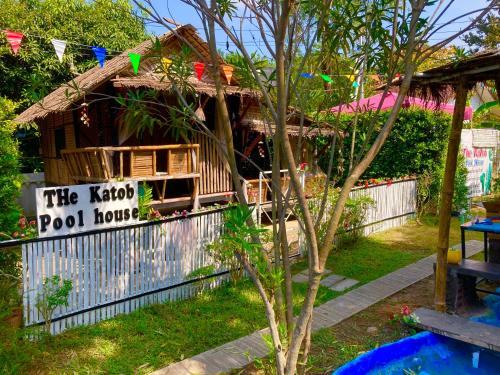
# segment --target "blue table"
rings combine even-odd
[[[484,258],[486,263],[488,260],[488,233],[500,234],[500,222],[493,222],[488,219],[480,219],[476,222],[468,222],[461,225],[461,241],[462,259],[465,259],[465,231],[470,231],[483,232],[484,236]]]

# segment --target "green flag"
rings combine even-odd
[[[133,68],[135,74],[136,74],[137,76],[140,63],[141,55],[136,53],[130,53],[128,54]]]
[[[332,81],[332,80],[328,75],[322,74],[320,75],[322,79],[328,83],[331,83]]]

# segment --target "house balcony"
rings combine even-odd
[[[116,181],[141,181],[150,183],[154,187],[155,197],[153,204],[157,205],[173,203],[192,203],[195,208],[198,204],[200,172],[199,144],[172,144],[170,145],[110,147],[91,147],[61,150],[61,155],[71,179],[76,183],[102,183]],[[167,184],[168,180],[186,180],[185,186],[189,186],[189,191],[186,196],[186,188],[180,196],[178,191],[174,192],[175,197],[167,191]]]

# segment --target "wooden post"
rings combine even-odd
[[[441,194],[439,214],[439,230],[437,250],[437,259],[435,285],[435,297],[434,299],[436,311],[446,312],[446,287],[447,265],[447,253],[449,245],[449,237],[452,203],[454,188],[454,182],[456,169],[465,109],[468,90],[467,82],[462,79],[456,88],[456,97],[451,129],[450,131],[443,183],[441,189]]]

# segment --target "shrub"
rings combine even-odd
[[[36,295],[36,306],[43,318],[45,322],[45,329],[47,333],[50,333],[50,328],[54,311],[58,306],[68,306],[68,301],[69,295],[72,289],[72,280],[63,280],[58,276],[56,275],[52,277],[44,279],[42,290]]]
[[[402,109],[390,134],[380,151],[361,179],[380,178],[398,178],[409,175],[419,175],[426,171],[434,172],[439,166],[446,149],[447,139],[451,121],[450,115],[437,111],[432,111],[415,108]],[[337,158],[337,162],[342,164],[341,170],[343,174],[339,176],[340,184],[348,170],[351,141],[353,115],[342,115],[341,122],[341,127],[347,135],[344,139],[343,147]],[[359,118],[355,146],[356,154],[368,137],[374,137],[377,133],[376,131],[370,136],[368,130],[371,113],[361,113]],[[329,153],[327,149],[321,156],[319,164],[325,171],[328,164]],[[381,113],[376,125],[377,129],[382,126],[389,115],[389,110]],[[319,138],[320,143],[325,141]],[[321,144],[317,149],[322,149]]]
[[[416,217],[417,223],[421,223],[421,219],[426,212],[431,203],[433,198],[432,189],[434,182],[434,175],[429,171],[425,171],[417,177]]]
[[[243,268],[238,260],[235,255],[235,250],[237,250],[232,243],[233,242],[228,241],[222,237],[219,237],[207,246],[207,250],[214,260],[219,263],[225,266],[229,269],[230,277],[231,280],[234,284],[241,280],[243,276]]]
[[[17,143],[13,136],[15,129],[15,124],[11,121],[14,116],[15,105],[10,100],[0,97],[0,230],[4,237],[8,237],[16,230],[21,213],[20,209],[16,202],[21,190],[22,182],[22,176],[20,173],[19,152]]]
[[[362,237],[363,233],[362,225],[368,209],[374,205],[374,200],[370,197],[365,195],[361,195],[356,197],[348,199],[342,214],[339,228],[337,232],[339,241],[339,245],[344,244],[354,244]]]
[[[454,191],[452,205],[452,210],[459,212],[467,210],[469,205],[468,199],[467,176],[468,171],[465,165],[465,157],[460,153],[458,156],[456,174],[455,172]],[[432,198],[438,206],[439,202],[440,193],[444,177],[446,156],[443,159],[439,167],[435,172],[434,177],[434,182],[431,188],[431,192]]]
[[[140,220],[149,220],[151,211],[152,210],[151,205],[153,198],[153,192],[152,188],[147,183],[143,182],[138,187],[139,192],[138,193],[138,202],[139,216]]]
[[[0,253],[0,319],[10,314],[12,308],[18,307],[21,303],[21,295],[19,292],[19,288],[21,281],[21,272],[22,272],[20,264],[21,259],[19,251],[13,248],[11,249],[3,249]]]
[[[373,198],[362,194],[354,198],[349,197],[344,208],[337,231],[337,235],[338,245],[349,243],[355,243],[361,237],[363,232],[361,227],[365,218],[368,209],[374,205]],[[327,194],[322,222],[317,226],[317,233],[318,241],[322,242],[328,225],[328,211],[333,209],[338,198],[339,188],[329,187]],[[308,200],[308,205],[315,223],[321,212],[322,198],[322,194],[316,194],[314,198]]]
[[[214,265],[209,265],[207,266],[201,267],[193,271],[186,276],[186,280],[196,280],[193,285],[194,285],[196,295],[197,294],[201,294],[209,288],[210,283],[209,276],[214,274],[216,270]]]

